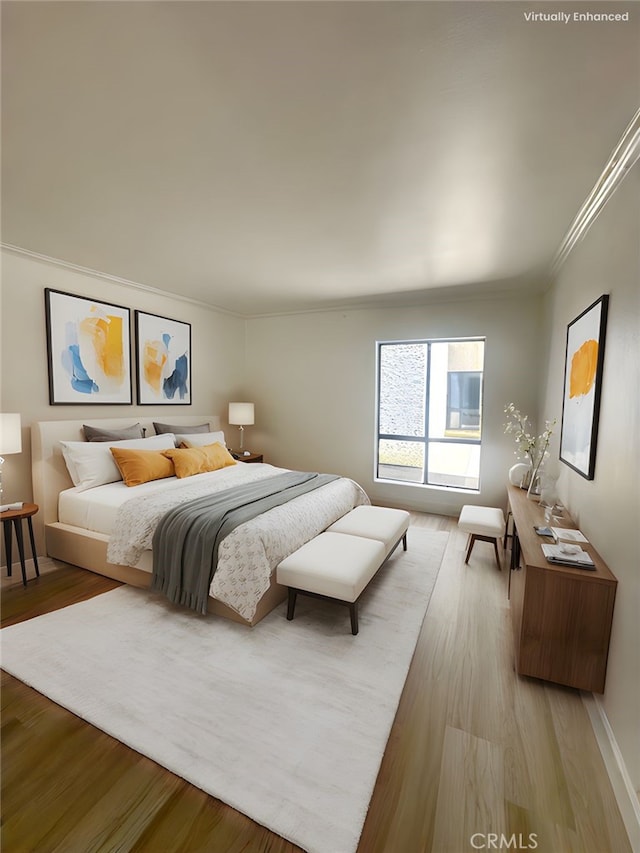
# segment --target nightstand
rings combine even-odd
[[[263,454],[253,453],[247,456],[243,456],[240,452],[237,456],[238,461],[241,461],[247,463],[263,463]]]
[[[22,573],[23,585],[27,586],[24,545],[22,526],[23,519],[27,518],[30,541],[36,576],[39,577],[39,569],[36,552],[32,523],[31,517],[39,511],[38,505],[25,502],[21,509],[10,510],[0,513],[0,519],[3,525],[7,568],[7,574],[11,578],[12,570],[12,532],[11,527],[13,523],[20,559]]]

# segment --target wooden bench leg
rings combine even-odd
[[[354,603],[349,603],[349,607],[351,620],[351,629],[352,635],[357,635],[359,628],[358,623],[357,602],[352,602]]]
[[[297,592],[294,588],[288,587],[288,601],[287,616],[287,620],[291,621],[294,617],[295,606],[296,604]]]

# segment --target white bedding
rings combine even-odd
[[[132,497],[132,488],[126,486],[123,481],[96,486],[90,490],[67,489],[59,494],[58,517],[60,522],[107,535],[111,534],[120,505]],[[140,495],[157,491],[162,488],[162,483],[179,481],[174,477],[166,480],[151,482],[135,487],[135,494]]]
[[[235,474],[225,476],[225,472],[231,468],[180,479],[173,477],[153,481],[134,487],[128,487],[122,480],[97,486],[87,490],[74,487],[59,493],[58,520],[63,523],[100,533],[110,535],[114,527],[119,508],[125,502],[132,499],[150,495],[170,489],[176,494],[181,487],[191,490],[196,483],[199,487],[202,483],[221,484],[228,488],[238,480],[249,481]],[[286,470],[273,468],[273,472],[278,473]],[[243,469],[249,467],[242,462]]]
[[[273,509],[238,527],[221,542],[217,569],[210,588],[210,594],[234,609],[245,619],[252,620],[258,603],[270,585],[271,575],[280,561],[319,533],[355,506],[369,503],[368,497],[359,485],[347,478],[341,478]],[[265,464],[243,464],[183,479],[170,478],[130,488],[119,482],[80,492],[73,488],[60,493],[59,521],[109,535],[107,558],[112,563],[143,568],[143,558],[149,549],[158,520],[172,507],[205,494],[282,473],[286,470]]]

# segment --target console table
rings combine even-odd
[[[600,693],[604,692],[607,661],[616,590],[617,580],[590,543],[582,543],[582,548],[591,555],[596,567],[594,571],[549,563],[542,552],[541,543],[552,541],[534,532],[534,525],[545,525],[543,511],[538,502],[528,498],[525,490],[508,485],[509,510],[513,518],[513,536],[509,590],[515,647],[516,671],[521,675],[531,676],[576,688]],[[577,527],[566,514],[553,526],[569,528]]]

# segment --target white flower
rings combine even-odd
[[[527,458],[535,475],[543,461],[548,455],[548,448],[553,431],[558,419],[545,420],[545,428],[541,435],[534,437],[528,431],[529,424],[527,415],[522,415],[512,402],[505,406],[504,411],[510,420],[504,426],[505,433],[514,435],[517,448],[515,452],[519,458]]]

